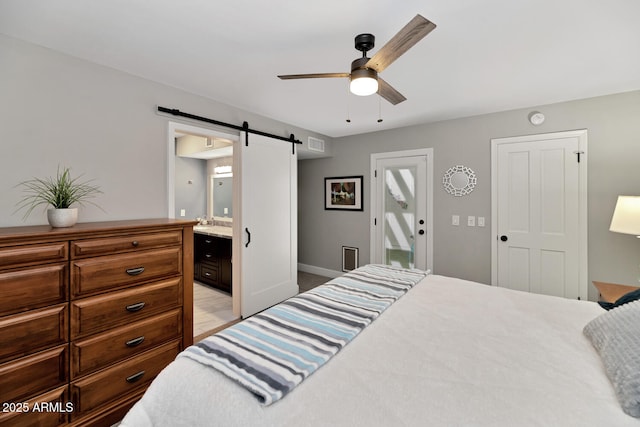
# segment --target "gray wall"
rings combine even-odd
[[[369,167],[371,153],[430,147],[434,149],[434,273],[491,283],[491,228],[490,139],[496,138],[579,129],[588,129],[588,181],[589,279],[630,284],[638,284],[640,257],[640,241],[632,236],[614,233],[607,231],[618,194],[640,195],[640,91],[633,92],[434,123],[337,139],[333,141],[333,158],[301,161],[299,165],[299,263],[337,271],[341,271],[341,245],[360,247],[360,265],[369,262],[370,211],[368,193],[370,186]],[[364,212],[324,211],[323,206],[323,178],[327,176],[364,175]],[[468,166],[476,172],[478,183],[474,191],[466,197],[454,197],[447,194],[441,184],[442,176],[448,168],[458,164]],[[531,110],[539,110],[547,116],[544,124],[534,127],[526,119]],[[487,227],[466,227],[467,215],[485,216]],[[461,227],[450,226],[452,214],[460,214]],[[596,297],[593,287],[590,294],[591,299]]]
[[[175,156],[175,218],[181,218],[180,212],[183,208],[185,211],[185,218],[193,219],[199,217],[207,217],[207,161],[205,160]]]
[[[251,127],[285,136],[293,133],[304,142],[310,136],[325,139],[331,159],[301,160],[299,168],[299,263],[340,271],[342,245],[359,247],[361,265],[369,261],[369,206],[366,197],[363,212],[324,211],[322,190],[324,176],[365,175],[365,198],[369,188],[369,153],[424,147],[434,147],[436,184],[448,167],[462,162],[477,172],[479,184],[470,196],[462,198],[449,197],[438,184],[434,186],[435,272],[486,282],[490,279],[490,228],[452,228],[449,224],[451,214],[484,216],[490,221],[490,138],[585,128],[589,130],[589,279],[636,284],[640,259],[640,242],[634,237],[609,232],[608,227],[617,194],[640,194],[640,169],[637,165],[640,152],[640,92],[630,93],[539,107],[548,117],[541,127],[532,127],[525,119],[531,108],[343,138],[337,140],[256,115],[186,92],[0,35],[0,227],[47,223],[44,213],[35,212],[23,223],[21,213],[13,213],[22,194],[16,183],[35,177],[55,174],[58,165],[70,166],[73,173],[96,179],[104,193],[96,200],[105,211],[89,205],[80,209],[80,221],[165,217],[167,210],[167,122],[172,119],[156,113],[156,106],[161,105],[235,124],[248,121]]]
[[[84,174],[86,178],[94,178],[104,193],[95,200],[105,211],[89,205],[80,209],[79,216],[81,222],[167,216],[167,122],[180,120],[157,114],[156,109],[158,105],[172,108],[238,125],[248,120],[250,127],[288,137],[291,133],[306,143],[308,136],[324,139],[330,147],[331,138],[253,114],[186,92],[4,36],[0,34],[0,227],[47,223],[43,211],[36,211],[23,223],[21,212],[14,214],[15,205],[22,197],[21,189],[15,187],[17,183],[31,178],[55,175],[58,165],[69,166],[73,175]],[[192,122],[200,127],[206,124]]]

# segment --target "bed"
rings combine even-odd
[[[140,401],[130,410],[121,427],[164,426],[337,426],[488,425],[639,426],[640,420],[624,412],[594,342],[599,340],[582,332],[587,324],[619,309],[606,312],[596,303],[525,293],[443,276],[427,274],[324,365],[282,398],[269,405],[260,402],[256,395],[223,373],[188,357],[178,357],[156,378]],[[637,375],[623,373],[623,382],[632,376],[636,382],[624,386],[638,389]],[[640,311],[640,301],[625,306]]]

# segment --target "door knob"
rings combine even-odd
[[[502,242],[506,242],[508,239],[508,237],[506,235],[502,235],[501,237],[500,235],[500,239]]]

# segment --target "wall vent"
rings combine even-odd
[[[325,142],[324,140],[312,137],[308,137],[308,148],[310,151],[323,152],[325,151]]]
[[[342,271],[347,272],[358,268],[358,248],[352,247],[342,246]]]

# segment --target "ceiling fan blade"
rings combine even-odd
[[[302,74],[282,75],[278,75],[279,78],[284,80],[291,79],[295,79],[318,78],[348,78],[350,75],[350,73],[317,73],[313,74]]]
[[[406,97],[405,97],[385,81],[378,76],[378,94],[392,104],[396,105],[406,100]]]
[[[435,24],[418,14],[393,37],[367,62],[366,67],[376,70],[379,74],[393,62],[433,30],[437,27]]]

